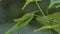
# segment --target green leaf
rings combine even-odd
[[[54,8],[59,8],[60,7],[60,3],[56,3],[58,4],[55,4],[51,7]]]
[[[40,30],[44,30],[56,28],[60,26],[60,24],[56,24],[54,25],[49,26],[51,25],[49,25],[40,27],[39,29],[33,31],[36,32]]]
[[[10,34],[14,31],[25,26],[25,25],[29,24],[29,22],[33,19],[34,13],[37,11],[29,13],[28,13],[24,15],[24,16],[20,18],[15,20],[16,22],[17,20],[17,24],[13,26],[10,30],[5,33],[6,34]]]
[[[59,8],[57,6],[59,6],[60,8],[59,4],[60,6],[60,0],[50,0],[49,10],[51,8]],[[58,4],[59,5],[57,5],[57,4]]]
[[[26,0],[26,2],[24,6],[23,5],[22,10],[24,10],[27,5],[33,2],[38,1],[43,1],[41,0]]]
[[[49,16],[52,17],[54,19],[56,20],[52,20],[58,23],[59,25],[60,23],[60,12],[57,12]],[[57,34],[60,34],[60,27],[56,28],[53,29],[59,33]]]
[[[57,12],[52,14],[48,16],[45,17],[49,17],[52,18],[50,23],[53,25],[54,24],[60,24],[60,12]],[[38,17],[36,18],[38,22],[46,26],[46,25],[50,25],[48,24],[47,24],[46,20],[44,23],[43,20],[45,19],[41,20],[40,21],[41,17]],[[51,28],[56,31],[60,34],[60,27],[56,27],[58,28]],[[41,23],[41,21],[42,21],[42,22]]]
[[[53,13],[53,14],[49,16],[53,18],[53,22],[55,19],[55,22],[59,23],[60,21],[60,12],[55,12],[57,13]]]

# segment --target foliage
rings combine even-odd
[[[50,3],[49,7],[50,9],[53,5],[54,8],[56,8],[60,7],[60,0],[51,0]]]
[[[40,6],[37,1],[45,1],[43,0],[26,0],[26,2],[22,9],[22,12],[24,10],[27,5],[33,2],[35,2],[39,10],[42,14],[42,16],[35,14],[36,13],[39,11],[34,11],[23,15],[23,17],[16,19],[14,20],[17,21],[17,24],[15,25],[7,32],[4,34],[10,34],[14,31],[25,26],[31,22],[31,20],[35,17],[33,16],[37,16],[34,18],[40,23],[44,25],[44,26],[41,27],[36,30],[33,31],[35,32],[41,30],[53,29],[54,30],[58,32],[58,34],[60,34],[60,28],[59,30],[60,25],[59,21],[60,23],[60,17],[59,19],[60,15],[60,12],[56,12],[52,14],[48,14],[50,9],[52,8],[56,8],[55,9],[60,7],[60,0],[50,0],[50,3],[47,9],[47,17],[44,12]]]

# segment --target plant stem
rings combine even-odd
[[[39,5],[37,1],[37,0],[35,1],[37,2],[35,2],[37,6],[41,12],[44,17],[45,15],[43,11]]]

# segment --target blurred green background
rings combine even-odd
[[[25,9],[24,11],[21,11],[21,9],[25,3],[25,0],[3,0],[1,1],[0,2],[0,34],[3,34],[7,31],[14,25],[16,24],[13,20],[20,17],[26,13],[33,11],[38,9],[38,6],[37,8],[35,2],[30,3]],[[45,34],[49,34],[49,30],[41,31],[37,32],[33,32],[33,30],[37,29],[38,27],[43,26],[41,24],[37,23],[37,20],[36,22],[34,18],[33,21],[28,25],[20,29],[13,32],[12,34],[40,34],[44,33]],[[49,4],[50,1],[49,0],[45,0],[41,2],[38,2],[41,7],[44,11],[44,13],[46,9]],[[49,12],[51,14],[55,12],[53,11],[56,11],[60,9],[59,7],[58,9],[54,9]],[[52,32],[55,32],[52,34],[57,34],[57,31],[56,33],[53,29]],[[40,12],[36,13],[39,14],[40,14]]]

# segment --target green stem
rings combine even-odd
[[[26,2],[22,9],[23,11],[25,8],[30,2]]]
[[[37,1],[37,0],[35,1],[37,2],[35,2],[37,6],[41,12],[44,17],[45,15],[43,11],[39,5]]]

